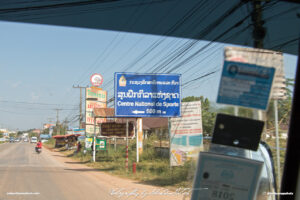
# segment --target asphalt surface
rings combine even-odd
[[[83,173],[79,173],[76,169],[68,168],[62,163],[55,159],[51,152],[44,150],[41,154],[37,154],[34,149],[35,144],[25,143],[8,143],[0,145],[0,200],[12,199],[33,200],[37,199],[42,200],[69,200],[86,199],[90,200],[95,199],[118,199],[110,194],[110,190]]]
[[[21,142],[19,143],[10,143],[0,144],[0,200],[9,200],[13,199],[20,200],[103,200],[112,199],[125,200],[137,199],[150,200],[187,199],[180,194],[176,194],[165,189],[143,184],[132,180],[123,179],[86,166],[69,158],[58,152],[54,152],[43,148],[42,153],[38,154],[34,151],[35,144]]]

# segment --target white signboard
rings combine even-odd
[[[86,114],[86,124],[94,124],[94,116],[92,111],[87,111]],[[101,123],[106,122],[106,119],[104,118],[97,118],[96,121],[97,124]]]
[[[89,98],[97,99],[97,100],[102,102],[105,103],[107,99],[107,92],[99,88],[86,88],[86,99],[91,99]]]
[[[94,134],[94,128],[90,128],[94,126],[94,117],[93,112],[95,108],[106,108],[107,95],[107,91],[103,91],[102,89],[94,87],[90,88],[86,88],[86,94],[85,111],[86,134]],[[101,123],[106,122],[106,119],[104,118],[97,118],[96,121],[97,124]],[[99,133],[99,130],[97,130],[97,133]]]
[[[217,200],[221,199],[234,200],[253,200],[256,194],[257,190],[258,183],[263,163],[259,161],[236,157],[222,155],[205,152],[201,152],[198,161],[198,165],[193,188],[192,200],[198,200],[202,199],[209,200]]]
[[[171,118],[170,143],[170,166],[176,166],[183,165],[185,161],[191,158],[196,158],[199,152],[203,146],[203,135],[202,124],[201,105],[201,101],[194,102],[185,102],[181,104],[181,109],[182,117],[176,118]]]
[[[104,108],[106,107],[106,103],[99,102],[95,101],[87,100],[86,103],[86,111],[89,112],[93,112],[94,108]]]
[[[233,61],[251,64],[267,67],[274,67],[276,70],[274,78],[274,82],[272,87],[272,91],[271,98],[276,99],[285,99],[286,97],[285,80],[285,76],[283,60],[283,53],[269,50],[253,48],[235,47],[225,47],[224,52],[226,61]]]
[[[86,134],[89,135],[94,135],[94,125],[86,125]],[[99,126],[96,126],[96,133],[99,133],[100,131],[100,130]]]

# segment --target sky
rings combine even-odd
[[[185,39],[120,32],[64,27],[4,22],[0,22],[0,113],[0,128],[6,128],[16,130],[25,130],[33,128],[42,128],[42,124],[56,121],[56,109],[62,109],[59,113],[59,121],[65,120],[72,121],[71,126],[76,127],[77,123],[76,119],[79,113],[79,90],[72,86],[90,86],[89,77],[95,73],[101,73],[104,79],[103,89],[108,91],[108,98],[113,97],[113,77],[115,72],[132,72],[147,73],[151,72],[168,73],[177,73],[182,74],[182,96],[205,96],[215,103],[223,62],[223,48],[229,44],[215,43],[209,46],[199,55],[183,64],[178,64],[194,52],[209,42],[199,41],[189,50],[179,56],[177,51],[182,47],[191,44],[196,41]],[[294,79],[296,67],[297,57],[292,55],[284,54],[284,62],[286,77]],[[214,74],[190,83],[185,83],[214,71]],[[175,53],[177,53],[172,60],[168,59]]]

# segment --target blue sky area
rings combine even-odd
[[[78,114],[79,100],[79,89],[72,89],[72,85],[89,86],[89,77],[94,73],[101,73],[104,78],[103,89],[108,90],[108,97],[113,97],[113,78],[114,72],[141,72],[178,73],[182,74],[182,86],[183,97],[192,95],[208,97],[212,102],[216,101],[217,92],[223,60],[223,48],[228,45],[215,43],[209,46],[198,56],[186,63],[176,66],[187,56],[207,43],[203,41],[199,41],[188,51],[182,57],[178,56],[171,60],[167,59],[177,50],[185,44],[191,44],[191,40],[175,38],[127,33],[96,30],[15,23],[0,22],[0,99],[0,128],[6,128],[24,130],[31,128],[41,128],[43,123],[56,121],[56,108],[63,109],[60,113],[59,120],[74,120]],[[294,79],[297,57],[285,54],[284,61],[286,77]],[[213,71],[218,71],[212,75],[187,84],[190,80],[195,79]],[[75,120],[72,126],[76,126],[77,122]],[[160,69],[155,70],[156,66]],[[164,65],[161,63],[169,63]]]

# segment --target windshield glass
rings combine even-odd
[[[230,43],[230,38],[239,37],[239,33],[222,34],[225,30],[217,32],[229,40],[222,42],[138,33],[48,25],[0,21],[1,36],[0,83],[0,163],[0,199],[182,199],[190,199],[194,191],[196,174],[201,168],[198,162],[199,152],[205,152],[247,160],[261,166],[253,191],[254,199],[275,199],[279,191],[283,172],[298,57],[281,51],[286,47],[285,42],[276,44],[276,51],[249,47],[253,44],[252,32],[245,28],[250,36],[238,45]],[[261,121],[263,125],[258,133],[255,151],[240,146],[234,147],[224,144],[212,144],[218,114],[222,114]],[[221,195],[223,199],[230,199],[230,194],[210,193],[211,198]],[[134,20],[138,21],[143,12],[139,11],[132,14]],[[275,4],[264,4],[264,9],[277,8]],[[252,24],[249,16],[245,14],[243,23]],[[40,151],[35,147],[40,140],[43,144]],[[291,35],[289,45],[296,45]],[[16,16],[20,18],[29,16],[25,14]],[[231,174],[226,172],[224,176],[228,178]],[[243,7],[247,14],[250,8]],[[252,95],[252,86],[257,88]],[[256,79],[244,78],[249,75]],[[5,14],[0,8],[0,16]],[[20,11],[12,9],[8,13]],[[186,27],[191,28],[196,21]],[[33,18],[40,17],[36,12]],[[184,21],[175,26],[181,27]],[[233,76],[239,77],[233,81]]]

